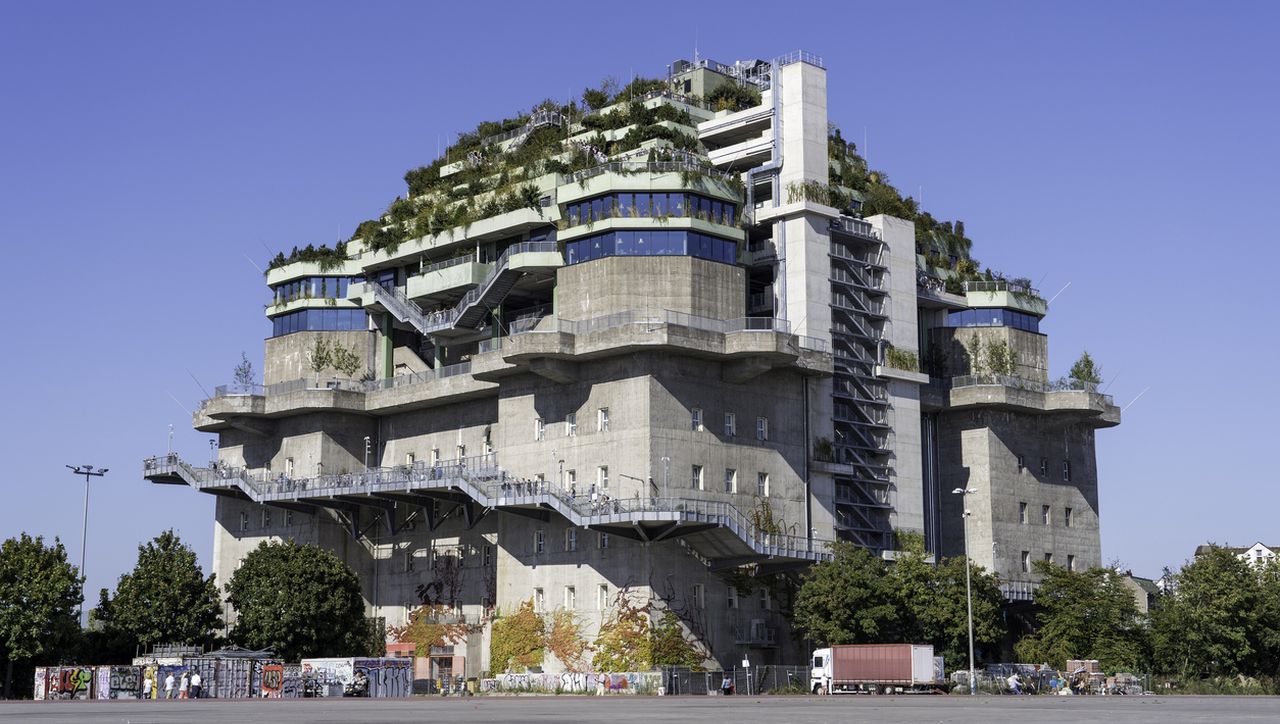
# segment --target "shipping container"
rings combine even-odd
[[[901,644],[867,644],[863,645],[839,645],[815,651],[812,658],[811,689],[812,693],[909,693],[941,690],[944,686],[931,645]]]

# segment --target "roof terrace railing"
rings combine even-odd
[[[967,281],[963,283],[965,292],[1009,292],[1017,294],[1026,294],[1039,296],[1038,290],[1025,283],[1009,280],[992,280],[990,281]]]
[[[650,162],[616,161],[575,172],[565,178],[564,183],[580,183],[588,179],[608,173],[628,174],[633,173],[667,173],[694,172],[727,181],[735,174],[718,170],[712,167],[687,160],[681,161],[660,161]]]
[[[825,69],[823,58],[812,54],[803,50],[796,50],[778,57],[773,60],[774,64],[780,67],[799,62],[804,62]]]

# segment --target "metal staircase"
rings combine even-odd
[[[636,497],[631,499],[587,498],[543,481],[514,478],[498,466],[494,454],[428,464],[373,469],[366,472],[295,479],[223,467],[199,468],[188,464],[175,454],[145,459],[143,477],[153,483],[186,484],[204,492],[236,495],[264,505],[309,505],[318,508],[367,504],[379,508],[398,502],[420,505],[430,501],[432,495],[462,497],[479,507],[478,516],[495,509],[527,515],[539,512],[553,513],[574,525],[650,542],[673,538],[686,538],[713,565],[726,558],[743,561],[774,559],[796,562],[817,562],[832,558],[826,541],[761,530],[738,508],[727,502],[685,498]]]
[[[552,269],[562,265],[562,261],[549,265],[536,267],[512,265],[512,259],[518,255],[528,253],[558,253],[557,242],[525,242],[510,246],[502,253],[493,267],[479,285],[469,291],[449,310],[426,313],[400,289],[366,281],[366,287],[372,294],[374,300],[388,310],[397,320],[411,325],[422,335],[431,335],[478,328],[483,325],[490,311],[498,306],[523,275],[535,269]]]

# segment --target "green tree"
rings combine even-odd
[[[319,384],[319,377],[321,373],[333,363],[333,349],[330,344],[329,340],[325,337],[317,336],[313,342],[312,348],[306,352],[308,365],[312,371],[316,374],[317,384]]]
[[[77,607],[82,601],[82,580],[78,570],[68,562],[64,546],[56,537],[52,546],[45,546],[42,536],[32,537],[24,532],[17,538],[6,539],[0,547],[0,647],[6,659],[4,694],[7,699],[12,691],[13,669],[20,661],[24,668],[38,658],[53,659],[75,642],[79,633]]]
[[[806,572],[794,605],[794,625],[819,645],[890,642],[899,626],[899,600],[880,560],[868,551],[844,540],[833,544],[833,560],[816,564]]]
[[[954,668],[963,668],[968,661],[968,613],[964,556],[946,558],[936,567],[928,561],[923,538],[920,534],[898,535],[899,554],[887,573],[899,602],[899,634],[902,641],[933,644],[936,655],[943,656],[946,664]],[[980,659],[983,650],[996,646],[1005,633],[1001,614],[1002,596],[996,576],[975,565],[971,572],[975,650]]]
[[[1256,669],[1259,674],[1275,677],[1280,676],[1280,559],[1272,558],[1257,568],[1259,583],[1258,627],[1256,629],[1258,636],[1259,660]]]
[[[1196,677],[1218,676],[1255,673],[1259,658],[1260,606],[1265,608],[1258,572],[1230,550],[1215,546],[1194,559],[1173,576],[1173,591],[1166,595],[1152,616],[1155,657],[1157,668],[1167,673]]]
[[[534,608],[532,599],[523,602],[513,615],[497,617],[492,624],[490,655],[490,666],[494,672],[512,671],[521,672],[542,665],[545,656],[547,639],[546,620]]]
[[[232,642],[253,649],[271,648],[281,658],[291,661],[312,657],[366,655],[376,648],[370,625],[365,616],[359,580],[354,572],[335,555],[314,545],[301,546],[294,542],[264,542],[246,556],[226,587],[229,601],[238,614],[230,636]]]
[[[1097,567],[1078,573],[1040,560],[1034,570],[1043,577],[1033,599],[1038,607],[1038,629],[1018,642],[1015,650],[1020,660],[1034,662],[1044,661],[1062,668],[1068,659],[1095,658],[1108,671],[1138,669],[1145,660],[1145,634],[1132,594],[1116,571]]]
[[[198,564],[195,552],[170,529],[138,548],[138,560],[133,571],[120,576],[113,599],[104,588],[95,615],[107,640],[130,651],[138,644],[145,647],[161,643],[182,643],[204,645],[212,643],[215,629],[221,626],[219,595],[213,575],[204,576]]]
[[[1074,363],[1069,372],[1069,378],[1074,381],[1079,383],[1096,385],[1102,383],[1101,368],[1096,365],[1090,354],[1086,351],[1082,352],[1081,357]]]

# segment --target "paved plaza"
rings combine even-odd
[[[839,722],[933,722],[985,724],[992,721],[1029,722],[1171,724],[1187,722],[1280,722],[1280,697],[976,697],[947,696],[873,697],[529,697],[421,698],[406,700],[337,699],[268,700],[0,702],[0,721],[81,724],[149,724],[235,722],[275,722],[303,724],[333,724],[424,722],[517,722],[643,724],[654,722],[725,722],[729,724],[832,724]]]

